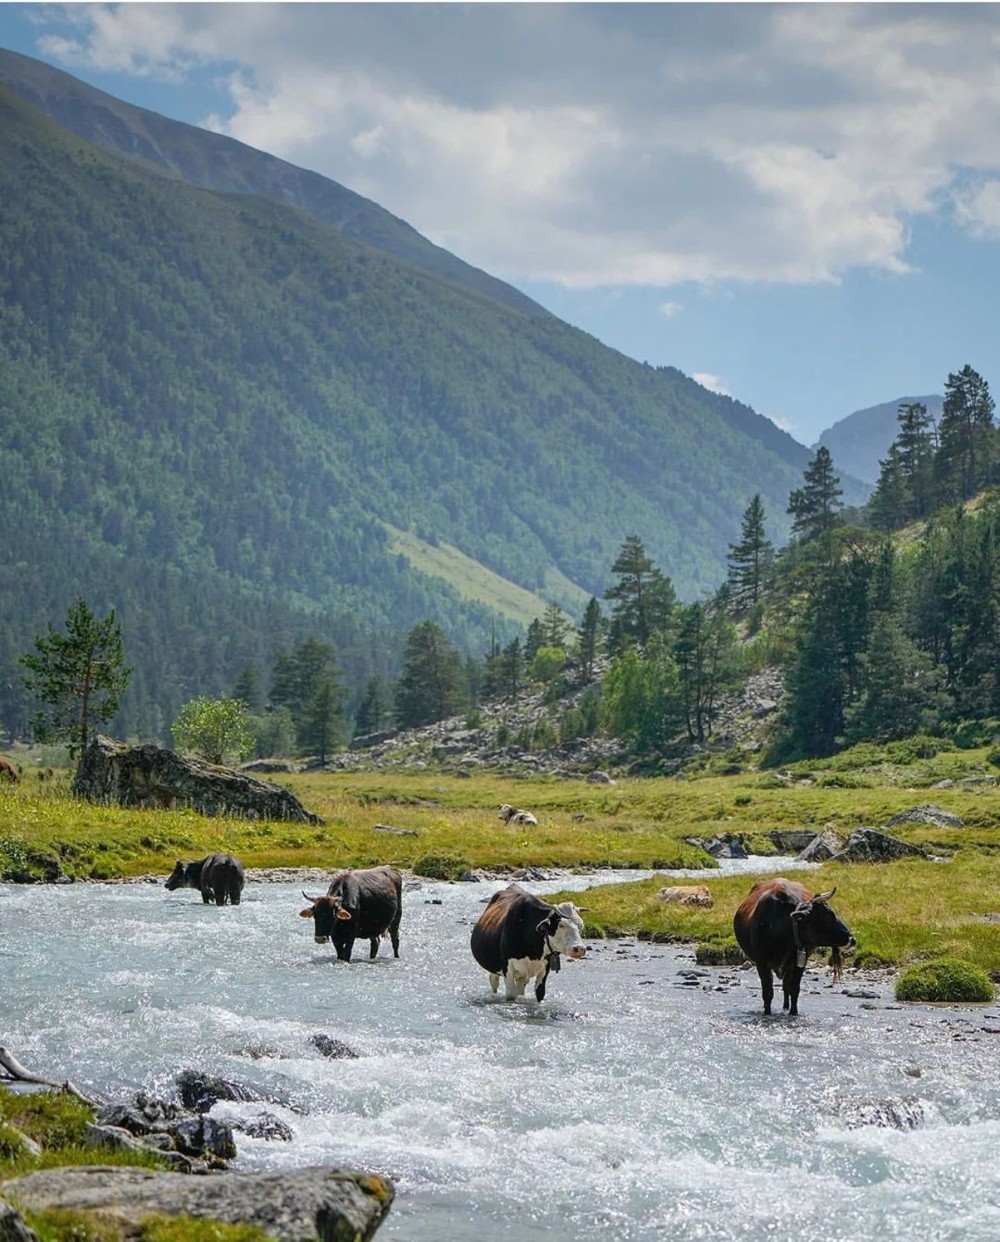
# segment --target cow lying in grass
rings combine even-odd
[[[538,822],[535,816],[529,812],[517,808],[509,804],[502,804],[499,809],[499,818],[506,824],[514,823],[516,824],[537,825]]]

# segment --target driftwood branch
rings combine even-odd
[[[61,1081],[48,1076],[34,1073],[21,1064],[6,1046],[0,1045],[0,1066],[11,1080],[48,1086],[63,1090],[89,1105],[96,1107],[100,1102],[85,1095],[68,1080]]]
[[[375,823],[373,831],[386,833],[398,836],[411,836],[415,837],[419,835],[416,830],[404,829],[381,823]]]

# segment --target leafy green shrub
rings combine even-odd
[[[448,880],[455,879],[464,872],[471,869],[471,864],[467,859],[455,856],[442,854],[427,854],[414,861],[413,868],[414,873],[431,879]]]
[[[752,795],[748,794],[737,794],[734,799],[734,805],[742,807],[752,805]]]
[[[465,720],[465,728],[470,731],[475,731],[481,728],[483,720],[482,711],[478,708],[473,708],[467,712]]]
[[[964,960],[945,957],[917,964],[904,970],[897,980],[895,990],[896,999],[902,1001],[948,1001],[959,1002],[992,1001],[994,997],[994,987],[989,977],[983,970]]]
[[[994,717],[987,717],[979,719],[958,721],[950,730],[951,736],[954,746],[960,749],[974,749],[994,743],[1000,735],[1000,720]]]
[[[715,942],[702,942],[695,945],[695,961],[701,965],[739,965],[745,960],[745,956],[733,937]]]
[[[911,737],[888,743],[885,748],[887,756],[895,764],[910,764],[921,760],[932,759],[940,752],[955,749],[955,744],[948,739],[938,738],[923,734],[916,734]]]

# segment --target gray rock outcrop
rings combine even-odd
[[[279,1242],[369,1242],[384,1219],[394,1196],[394,1186],[385,1178],[360,1171],[324,1168],[309,1168],[288,1172],[249,1174],[222,1173],[200,1177],[142,1169],[86,1166],[35,1172],[0,1184],[0,1191],[22,1209],[30,1211],[61,1209],[98,1212],[131,1227],[153,1214],[182,1215],[219,1221],[228,1224],[254,1224]]]
[[[830,828],[824,828],[822,832],[814,836],[807,846],[797,856],[798,860],[816,863],[826,861],[838,855],[845,847],[844,838]]]
[[[890,1098],[834,1096],[823,1103],[823,1110],[840,1124],[851,1130],[869,1126],[907,1131],[915,1129],[925,1124],[927,1117],[923,1103],[916,1097]]]
[[[206,815],[226,815],[258,820],[288,820],[312,823],[322,822],[319,817],[306,811],[294,795],[282,787],[227,768],[216,767],[201,760],[182,756],[176,752],[151,744],[132,746],[98,735],[89,744],[83,755],[73,783],[73,793],[92,802],[165,809],[190,808]]]
[[[38,1242],[38,1236],[24,1221],[20,1215],[7,1203],[0,1199],[0,1242]]]
[[[836,861],[845,862],[875,863],[892,861],[905,857],[926,857],[926,852],[918,846],[912,845],[890,835],[866,826],[852,832],[843,848],[832,856]]]
[[[959,816],[932,805],[920,805],[899,813],[888,820],[885,827],[890,828],[897,825],[913,823],[926,824],[939,827],[949,827],[960,828],[964,827],[964,820]]]

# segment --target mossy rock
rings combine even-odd
[[[715,942],[702,942],[695,945],[695,961],[700,965],[728,966],[741,964],[745,959],[745,955],[734,939]]]
[[[895,994],[896,1000],[923,1002],[988,1002],[994,999],[994,986],[986,972],[966,961],[955,958],[940,958],[911,966],[902,972],[896,981]]]
[[[443,880],[450,880],[455,879],[465,871],[471,870],[471,863],[466,859],[450,855],[440,854],[427,854],[414,861],[413,868],[414,873],[427,878]]]

